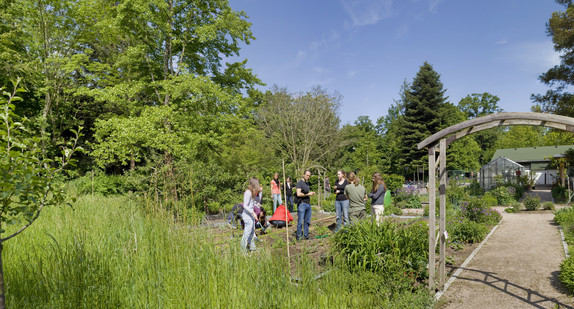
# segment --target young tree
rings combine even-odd
[[[438,74],[429,63],[425,62],[420,68],[410,87],[405,91],[404,98],[404,121],[401,128],[401,152],[400,165],[405,168],[404,174],[409,175],[419,167],[428,165],[427,154],[426,149],[418,150],[417,144],[429,136],[437,132],[444,127],[444,122],[441,118],[441,110],[445,105],[447,98],[444,96],[445,90]]]
[[[18,83],[14,83],[14,92],[10,93],[3,91],[3,95],[0,99],[0,118],[2,122],[0,129],[0,148],[3,153],[0,157],[0,308],[5,308],[5,290],[2,254],[5,242],[20,234],[34,223],[40,215],[44,207],[63,203],[66,199],[63,185],[58,185],[54,178],[71,162],[71,157],[75,151],[79,150],[76,145],[81,132],[75,132],[75,137],[66,145],[61,147],[62,157],[53,160],[43,157],[38,140],[27,128],[28,122],[25,118],[19,121],[14,113],[14,103],[20,100],[15,94],[24,90],[16,88]],[[21,226],[7,227],[16,224]],[[58,166],[56,169],[51,166]]]

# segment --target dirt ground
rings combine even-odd
[[[294,221],[288,226],[288,232],[285,228],[275,229],[268,229],[265,234],[261,234],[261,230],[255,230],[261,242],[257,244],[259,248],[264,248],[276,255],[287,255],[287,235],[289,238],[289,251],[292,273],[293,277],[297,277],[296,271],[299,257],[304,253],[315,262],[317,272],[321,273],[325,266],[327,266],[331,256],[331,240],[336,225],[334,214],[320,211],[313,211],[312,220],[309,231],[310,236],[309,240],[296,241],[296,226],[297,216],[293,213]],[[447,247],[447,255],[449,263],[447,263],[447,270],[449,275],[459,266],[460,266],[479,244],[466,244],[460,248],[454,249],[451,247]],[[242,229],[231,229],[226,225],[225,220],[221,217],[213,217],[208,223],[215,238],[224,238],[231,237],[240,241],[242,234]],[[422,209],[405,209],[402,216],[385,217],[385,220],[406,221],[418,218],[422,218],[423,213]]]

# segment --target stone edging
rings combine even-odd
[[[565,255],[566,258],[569,258],[570,256],[568,250],[568,244],[566,242],[562,227],[559,224],[558,226],[561,237],[562,242]]]
[[[435,297],[435,302],[439,300],[441,296],[445,293],[449,286],[453,283],[463,270],[470,262],[486,242],[490,237],[496,230],[500,224],[499,222],[499,224],[495,226],[480,244],[467,258],[463,263],[461,266],[459,266],[452,276],[449,279],[445,285],[443,291],[440,291],[435,294],[434,299]]]

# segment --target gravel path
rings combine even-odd
[[[574,300],[561,285],[558,277],[560,264],[564,258],[564,252],[558,227],[553,221],[554,215],[549,212],[539,212],[535,213],[523,212],[516,214],[502,212],[503,219],[499,227],[440,299],[437,307],[442,308],[574,308]],[[544,200],[548,198],[546,192],[534,191]]]

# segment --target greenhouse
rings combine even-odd
[[[479,181],[482,188],[486,190],[490,189],[496,185],[496,178],[500,178],[501,182],[512,182],[516,181],[517,176],[524,175],[525,171],[525,167],[505,157],[501,156],[485,165],[480,169],[479,176]]]

